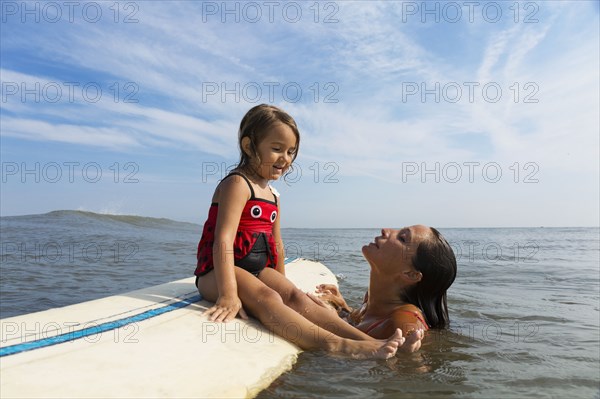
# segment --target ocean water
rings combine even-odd
[[[448,295],[451,323],[449,330],[429,332],[420,351],[415,354],[402,354],[389,361],[359,361],[330,357],[320,353],[302,353],[295,367],[259,394],[258,398],[305,397],[349,398],[446,398],[450,397],[473,398],[600,398],[600,230],[596,228],[500,228],[496,229],[440,229],[453,247],[458,259],[458,276]],[[74,211],[56,211],[49,214],[0,218],[0,317],[4,318],[121,293],[190,276],[195,268],[195,251],[201,229],[199,225],[145,217],[106,215]],[[367,285],[369,269],[361,254],[360,247],[379,234],[379,229],[282,229],[287,256],[300,256],[324,262],[338,277],[341,289],[350,304],[359,305]]]

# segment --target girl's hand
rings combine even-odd
[[[249,319],[245,311],[242,307],[242,304],[238,296],[220,296],[214,306],[207,310],[205,313],[209,318],[210,321],[221,322],[227,322],[234,319],[238,313],[242,319]]]

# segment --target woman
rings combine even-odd
[[[322,285],[318,287],[319,298],[334,307],[342,317],[362,331],[375,338],[385,338],[398,327],[408,336],[415,332],[432,328],[446,328],[449,323],[446,292],[455,279],[457,270],[456,260],[451,247],[442,235],[435,229],[420,225],[416,225],[398,230],[383,229],[381,235],[375,238],[373,242],[362,247],[363,255],[371,267],[369,290],[360,309],[354,310],[350,309],[336,287],[332,285]]]

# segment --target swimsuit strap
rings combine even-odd
[[[390,319],[387,318],[386,319],[382,319],[375,322],[368,326],[366,330],[364,332],[368,334],[371,331],[379,326]]]
[[[277,205],[277,201],[278,199],[279,193],[275,188],[270,185],[269,186],[271,192],[272,192],[274,199],[275,205]]]
[[[250,200],[255,199],[255,194],[252,186],[249,180],[246,176],[241,173],[237,172],[232,172],[229,174],[224,178],[222,179],[224,180],[230,177],[230,176],[237,175],[241,176],[246,182],[251,192],[251,196]]]
[[[404,310],[400,309],[396,311],[398,311],[410,314],[414,316],[422,323],[426,330],[430,329],[428,325],[419,314],[418,312],[414,311]],[[364,332],[368,334],[371,331],[378,327],[385,322],[389,320],[389,317],[374,322],[365,329]]]
[[[428,324],[427,324],[419,314],[419,313],[415,311],[411,311],[399,309],[400,312],[408,313],[416,317],[423,325],[428,331],[429,327]]]
[[[250,180],[245,176],[239,172],[231,172],[231,173],[224,177],[222,181],[230,177],[236,175],[236,176],[240,176],[246,181],[246,185],[247,183],[250,190],[250,199],[252,200],[259,199],[263,199],[261,198],[256,198],[256,196],[254,193],[254,189],[252,188],[252,184],[250,184]],[[279,194],[275,188],[269,184],[269,189],[271,190],[271,194],[273,194],[273,199],[275,203],[276,206],[277,204],[277,197]]]
[[[226,177],[222,179],[222,181],[230,177],[230,176],[237,175],[241,176],[246,182],[251,192],[251,196],[250,200],[252,200],[257,199],[253,188],[248,178],[243,174],[239,172],[230,172]],[[269,184],[269,188],[272,194],[273,194],[274,200],[275,205],[277,205],[277,197],[279,194],[275,188],[270,185]]]

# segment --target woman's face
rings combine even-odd
[[[382,229],[380,236],[375,237],[373,242],[363,246],[362,253],[368,262],[379,271],[389,273],[412,271],[414,269],[412,265],[412,259],[416,252],[418,245],[423,241],[432,238],[433,233],[429,227],[421,225],[415,225],[398,230],[388,229]]]

